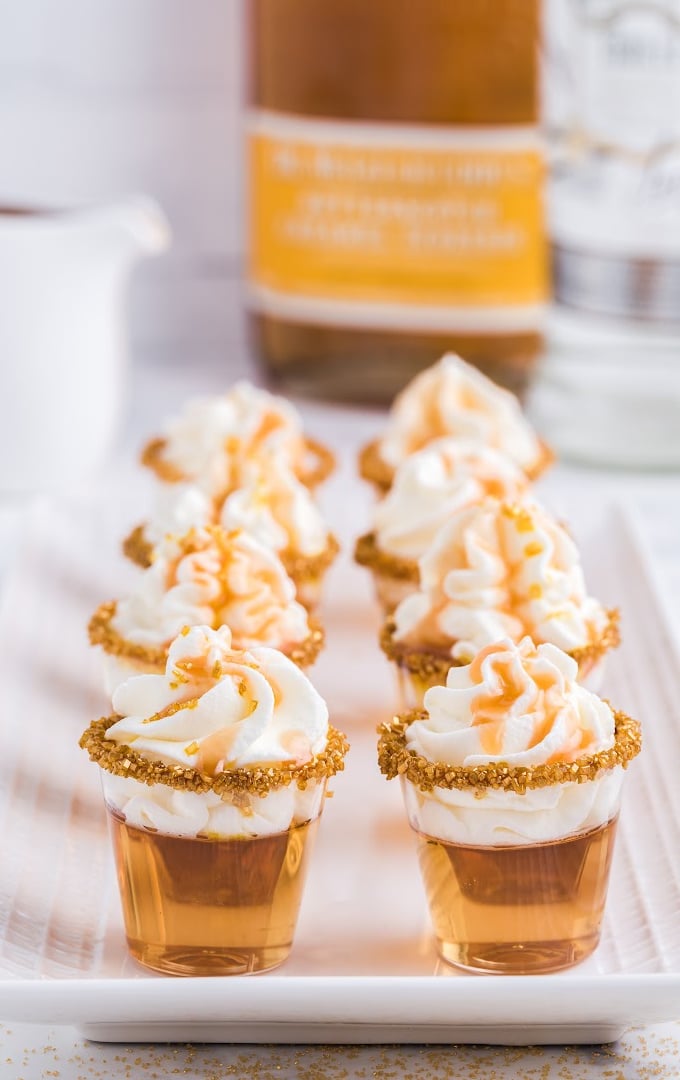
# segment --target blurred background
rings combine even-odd
[[[166,216],[173,242],[158,257],[135,264],[124,307],[124,329],[135,365],[212,367],[228,380],[251,368],[257,352],[261,376],[274,375],[293,391],[361,402],[385,402],[413,372],[453,347],[526,397],[534,418],[564,454],[579,460],[618,465],[678,467],[680,458],[680,0],[479,0],[473,6],[448,0],[360,4],[353,0],[206,0],[190,5],[182,0],[0,0],[0,203],[5,207],[73,207],[117,201],[133,192],[148,195]],[[404,216],[403,185],[385,180],[378,203],[366,199],[366,177],[325,176],[317,191],[267,172],[267,156],[289,168],[301,146],[328,143],[327,119],[357,154],[401,153],[417,164],[422,129],[439,135],[423,152],[453,154],[456,199],[420,186],[418,213],[433,220],[427,266],[399,234],[395,205]],[[463,163],[471,170],[483,153],[519,155],[524,171],[519,192],[495,191],[499,205],[459,197]],[[360,244],[351,263],[343,263],[358,207],[389,222],[389,248],[382,253]],[[483,217],[502,215],[507,261],[489,261]],[[327,216],[314,241],[305,212]],[[4,349],[5,397],[9,367],[22,363]],[[343,224],[329,240],[328,217]],[[285,248],[295,227],[296,252]]]
[[[244,71],[243,0],[201,0],[196,5],[177,0],[28,0],[18,4],[0,0],[0,204],[56,207],[113,201],[136,191],[150,194],[165,211],[172,231],[172,248],[160,258],[136,266],[129,298],[130,338],[136,358],[185,362],[188,355],[220,353],[225,361],[237,328],[235,292],[243,263],[242,99]]]

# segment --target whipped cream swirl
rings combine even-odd
[[[266,645],[285,650],[308,639],[310,631],[306,609],[295,600],[295,587],[277,556],[254,537],[240,530],[228,532],[217,526],[192,530],[181,537],[167,537],[157,549],[153,563],[141,576],[137,590],[117,603],[112,625],[121,636],[132,643],[155,646],[169,644],[185,626],[205,624],[214,628],[227,624],[239,648]]]
[[[154,509],[151,517],[144,528],[146,540],[155,548],[168,536],[183,536],[193,528],[200,528],[214,523],[217,517],[214,499],[194,483],[160,484],[156,490]]]
[[[514,500],[526,491],[527,476],[507,457],[497,451],[471,440],[446,437],[434,441],[423,449],[410,455],[398,468],[390,491],[374,510],[373,526],[378,546],[381,550],[400,557],[415,560],[419,559],[433,541],[437,532],[455,512],[488,496]]]
[[[215,630],[200,625],[178,636],[170,648],[165,674],[135,676],[120,685],[113,694],[113,708],[122,717],[107,730],[107,738],[131,747],[149,760],[194,767],[210,777],[229,769],[251,765],[304,764],[325,748],[328,735],[328,713],[325,703],[304,674],[279,651],[262,647],[245,652],[232,650],[229,628]],[[211,791],[203,793],[173,789],[160,783],[147,785],[134,779],[102,773],[106,801],[133,826],[155,829],[168,835],[224,837],[269,835],[287,829],[292,823],[310,820],[320,814],[324,783],[310,783],[303,791],[294,784],[274,789],[262,797],[252,796],[245,806],[236,805]]]
[[[122,717],[107,730],[107,737],[131,747],[149,759],[192,766],[210,777],[225,770],[256,764],[304,763],[325,748],[328,731],[328,712],[325,703],[306,676],[279,651],[262,646],[248,651],[234,650],[228,627],[213,630],[207,626],[196,626],[178,636],[170,647],[165,674],[145,674],[133,677],[115,688],[112,707]]]
[[[317,505],[307,489],[290,470],[282,458],[272,453],[263,458],[244,464],[240,486],[227,497],[219,512],[219,520],[226,529],[245,529],[263,544],[281,554],[288,552],[314,557],[327,549],[328,541],[328,529]]]
[[[415,721],[407,730],[407,746],[431,760],[465,766],[501,761],[511,766],[528,766],[574,761],[579,757],[610,748],[614,742],[614,716],[609,705],[577,683],[577,663],[553,644],[535,646],[527,636],[517,645],[508,638],[490,645],[481,651],[469,665],[450,668],[445,686],[432,687],[426,692],[424,702],[428,719]]]
[[[528,501],[507,504],[490,498],[461,510],[442,528],[419,563],[420,590],[403,600],[395,612],[395,638],[424,649],[447,650],[455,660],[468,661],[484,646],[506,635],[516,641],[527,634],[537,642],[549,642],[569,653],[599,640],[607,625],[609,616],[599,602],[587,594],[577,547],[565,531],[543,508]]]
[[[428,759],[464,767],[502,761],[511,766],[529,766],[559,762],[571,763],[582,757],[614,746],[614,715],[608,705],[576,682],[577,664],[552,644],[534,645],[527,637],[518,645],[507,639],[484,648],[469,666],[450,668],[446,686],[433,687],[425,693],[426,718],[415,721],[407,728],[407,747]],[[571,782],[527,789],[524,793],[490,789],[483,792],[439,788],[423,793],[408,783],[405,793],[411,822],[419,831],[456,843],[502,846],[549,841],[603,825],[617,813],[624,770],[620,765],[585,783]]]
[[[218,493],[233,489],[238,485],[241,464],[266,450],[272,451],[292,469],[303,460],[305,449],[301,419],[294,407],[282,398],[271,394],[245,381],[238,381],[225,395],[190,400],[181,414],[166,425],[163,458],[189,480],[193,480],[209,493]]]
[[[535,468],[543,456],[539,440],[523,414],[518,401],[513,394],[496,385],[479,371],[454,354],[447,354],[437,363],[414,378],[395,400],[385,434],[380,443],[380,455],[387,464],[396,467],[409,455],[436,439],[447,435],[469,439],[502,452],[527,473]]]

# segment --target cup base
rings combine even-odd
[[[438,940],[437,945],[441,958],[457,968],[470,972],[479,973],[520,975],[525,974],[546,974],[572,967],[586,959],[598,946],[600,934],[596,933],[576,941],[572,939],[560,941],[550,940],[527,943],[491,942],[467,942],[461,945]]]
[[[128,938],[127,942],[130,953],[135,960],[144,966],[158,972],[180,976],[222,976],[255,974],[269,971],[281,965],[288,958],[292,944],[276,947],[244,949],[200,948],[179,945],[170,947],[150,944]]]
[[[286,831],[263,836],[218,839],[177,837],[130,825],[121,814],[109,807],[109,819],[118,873],[127,942],[132,956],[145,966],[171,975],[202,976],[257,973],[280,965],[290,954],[311,845],[319,818],[290,826]]]
[[[471,846],[448,842],[417,832],[419,858],[440,955],[449,963],[468,970],[510,974],[548,973],[570,967],[584,960],[598,944],[616,827],[616,817],[601,826],[560,840],[515,846]]]

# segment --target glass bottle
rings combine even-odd
[[[546,0],[545,26],[546,58],[546,128],[552,163],[548,202],[556,303],[552,311],[546,356],[529,402],[535,424],[550,435],[551,446],[562,455],[579,461],[630,468],[680,468],[680,0]]]
[[[447,350],[455,350],[500,382],[522,392],[541,346],[546,273],[542,196],[544,167],[537,131],[537,53],[540,0],[266,0],[250,0],[250,107],[248,113],[249,206],[249,291],[254,343],[265,366],[293,389],[351,400],[387,401],[401,385]]]

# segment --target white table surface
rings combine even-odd
[[[224,1077],[299,1078],[306,1080],[352,1078],[434,1080],[463,1077],[478,1080],[668,1080],[680,1076],[680,1017],[678,1022],[628,1030],[619,1042],[609,1046],[510,1048],[458,1046],[442,1047],[396,1046],[259,1046],[237,1045],[178,1046],[99,1044],[85,1042],[73,1028],[0,1023],[0,1076],[13,1080],[74,1080],[188,1077],[220,1080]],[[596,514],[605,500],[623,498],[633,509],[659,581],[668,620],[680,643],[680,474],[628,473],[558,466],[544,486],[553,506],[574,493]],[[218,357],[177,359],[172,365],[140,364],[132,371],[127,422],[111,464],[95,482],[115,490],[132,475],[136,450],[147,436],[157,432],[163,416],[176,410],[189,394],[216,392],[237,376],[249,374],[243,351],[238,349],[228,362]],[[302,407],[309,432],[321,435],[342,455],[343,443],[354,444],[378,431],[380,415],[369,410],[352,410],[305,402]],[[22,500],[0,505],[0,573],[11,573],[12,549],[19,535]]]

